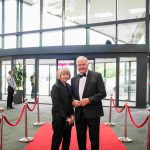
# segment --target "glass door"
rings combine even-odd
[[[102,74],[102,75],[104,82],[107,94],[107,97],[105,99],[109,100],[111,95],[113,95],[114,100],[116,96],[115,94],[116,82],[116,59],[114,58],[98,58],[100,59],[95,59],[95,71],[96,71]],[[109,101],[102,101],[106,104],[103,105],[108,106],[110,105]]]
[[[136,69],[137,71],[136,66],[136,58],[130,57],[132,58],[124,58],[126,57],[122,58],[124,57],[120,58],[120,63],[119,80],[119,99],[122,101],[129,101],[127,102],[131,104],[129,105],[135,106],[136,104],[135,105],[136,97]],[[124,105],[125,102],[120,102],[119,105]]]
[[[49,103],[51,104],[50,92],[53,85],[56,81],[56,59],[40,59],[39,62],[39,101],[42,103]]]

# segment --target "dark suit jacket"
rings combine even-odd
[[[93,119],[104,115],[103,111],[102,102],[101,100],[105,97],[106,97],[106,93],[103,80],[101,74],[93,71],[88,71],[87,77],[83,94],[83,98],[89,98],[90,102],[91,103],[83,107],[82,106],[80,107],[75,108],[75,117],[77,121],[80,116],[81,112],[83,109],[84,116],[88,119]],[[80,78],[79,74],[72,78],[71,83],[72,90],[73,94],[73,100],[79,100],[79,82]]]
[[[66,118],[71,116],[69,115],[74,115],[74,112],[72,104],[72,94],[71,87],[68,83],[65,87],[59,79],[57,82],[57,83],[54,84],[51,91],[52,105],[53,103],[52,110],[52,114],[53,120],[58,119],[68,119]]]

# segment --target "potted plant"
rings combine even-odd
[[[15,66],[14,71],[14,79],[16,83],[16,93],[14,95],[14,102],[15,104],[19,104],[22,103],[23,97],[23,81],[24,77],[23,66],[21,63],[19,63]]]

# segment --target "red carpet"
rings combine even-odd
[[[34,137],[34,141],[30,142],[26,147],[25,150],[50,150],[51,141],[52,137],[52,128],[50,123],[48,123],[40,127]],[[101,150],[127,150],[124,144],[120,141],[119,141],[117,136],[114,132],[112,128],[103,124],[101,124],[101,127],[100,132],[101,130],[100,139],[100,144]],[[72,134],[71,142],[70,146],[70,150],[78,150],[76,135],[76,132],[75,127],[73,127]],[[90,150],[90,143],[89,138],[88,136],[87,143],[87,149]]]

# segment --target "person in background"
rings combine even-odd
[[[91,145],[91,150],[99,150],[99,143],[100,121],[100,117],[104,115],[103,112],[102,101],[101,101],[105,96],[106,98],[106,93],[103,80],[101,74],[93,71],[88,70],[88,60],[85,56],[80,56],[76,59],[76,63],[79,74],[73,77],[71,81],[71,85],[73,93],[73,101],[72,103],[75,108],[75,121],[77,134],[77,138],[79,150],[86,150],[86,142],[87,126],[89,129],[89,134]]]
[[[62,150],[69,150],[71,133],[71,129],[74,122],[74,110],[72,104],[72,94],[71,87],[67,82],[70,78],[70,72],[68,68],[64,67],[61,67],[57,72],[57,81],[53,86],[51,91],[52,105],[52,124],[53,132],[52,141],[51,150],[58,150],[62,140]]]
[[[16,89],[16,85],[13,75],[13,70],[9,70],[8,74],[10,75],[7,77],[8,89],[7,103],[7,109],[14,109],[13,105],[12,107],[13,100],[13,96],[14,92]]]
[[[31,75],[30,79],[32,88],[31,93],[31,98],[35,98],[35,76],[33,75]]]

